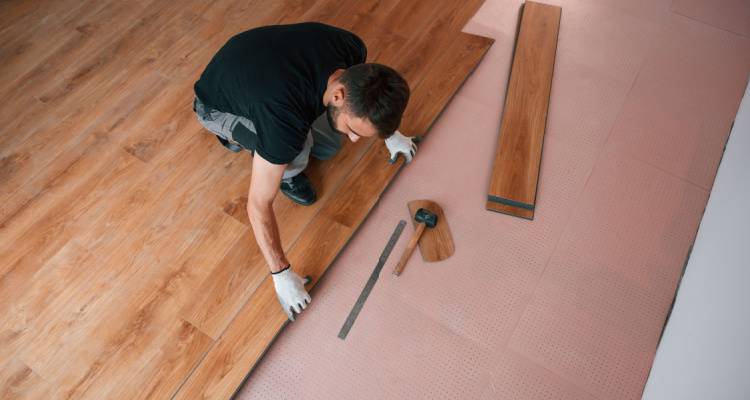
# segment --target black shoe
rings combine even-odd
[[[241,151],[243,148],[239,145],[235,143],[230,142],[218,136],[216,136],[220,143],[229,150],[236,153]]]
[[[301,173],[289,179],[282,179],[280,187],[281,192],[294,202],[301,205],[312,205],[316,200],[316,193],[308,177],[303,173]]]

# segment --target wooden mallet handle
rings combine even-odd
[[[417,228],[406,248],[399,261],[393,271],[393,275],[399,276],[402,272],[408,260],[412,254],[421,236],[425,229],[426,225],[425,223],[418,223]]]

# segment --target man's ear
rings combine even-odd
[[[340,84],[334,89],[332,99],[335,107],[343,107],[345,103],[346,93],[345,88],[346,87]]]

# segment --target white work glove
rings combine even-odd
[[[418,137],[406,137],[397,130],[389,138],[385,139],[385,143],[390,153],[390,163],[394,163],[397,159],[399,153],[404,155],[407,163],[411,162],[417,150],[416,142],[419,141]]]
[[[307,306],[310,302],[311,298],[304,287],[305,284],[309,282],[309,278],[302,278],[293,271],[290,266],[287,267],[281,271],[276,273],[272,273],[275,288],[278,300],[291,321],[295,320],[294,313],[300,314]]]

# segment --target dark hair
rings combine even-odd
[[[410,95],[410,90],[407,82],[398,72],[387,66],[374,63],[365,63],[351,66],[343,73],[339,79],[346,89],[346,106],[349,112],[360,118],[367,118],[376,128],[380,137],[389,138],[399,126]]]

